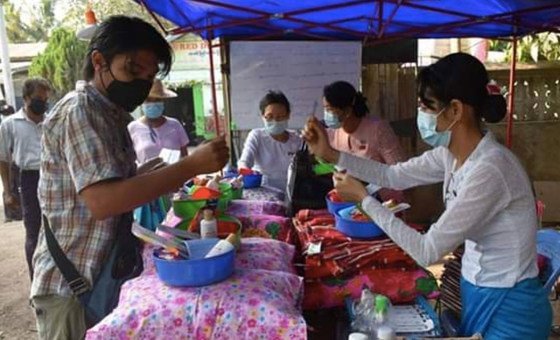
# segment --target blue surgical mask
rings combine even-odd
[[[164,103],[162,102],[155,102],[151,103],[145,103],[142,105],[142,109],[146,118],[151,119],[156,119],[162,116],[163,115],[164,107]]]
[[[444,147],[448,147],[450,143],[451,139],[451,132],[450,130],[457,121],[453,122],[445,131],[439,132],[437,130],[437,118],[444,112],[445,108],[436,114],[431,114],[426,112],[418,107],[417,124],[421,137],[425,142],[433,147],[443,146]]]
[[[324,121],[328,128],[336,129],[341,127],[341,122],[337,115],[328,110],[324,110]]]
[[[287,130],[288,126],[288,120],[278,121],[269,121],[263,120],[265,127],[266,131],[271,135],[273,136],[275,135],[279,135],[283,133]]]

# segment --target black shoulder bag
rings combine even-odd
[[[333,188],[332,174],[322,175],[316,175],[313,171],[313,167],[316,162],[314,156],[310,154],[306,143],[304,142],[300,150],[296,152],[288,171],[288,180],[286,202],[290,216],[294,216],[300,209],[322,209],[326,208],[326,202],[325,197]]]

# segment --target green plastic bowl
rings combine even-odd
[[[195,217],[199,210],[203,208],[207,204],[207,200],[173,200],[173,208],[174,212],[177,216],[190,221]]]
[[[242,187],[238,189],[233,189],[232,187],[232,198],[235,200],[244,198],[243,197],[243,189]]]

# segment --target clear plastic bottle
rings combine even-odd
[[[394,331],[390,325],[388,321],[390,302],[386,296],[382,295],[376,295],[375,300],[374,327],[376,339],[381,340],[394,340],[396,336]]]

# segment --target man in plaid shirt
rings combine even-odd
[[[125,213],[179,187],[188,179],[199,174],[215,172],[223,167],[229,158],[229,151],[223,138],[218,138],[202,146],[176,164],[145,172],[136,169],[133,145],[126,127],[131,120],[130,112],[145,100],[157,73],[168,74],[172,61],[172,52],[168,43],[152,26],[138,18],[116,16],[107,19],[98,28],[90,43],[84,69],[86,82],[58,102],[44,123],[44,131],[39,196],[42,210],[61,248],[83,277],[92,285],[99,274],[115,239],[117,225]],[[36,313],[39,339],[78,339],[84,336],[86,329],[83,307],[71,291],[49,252],[43,230],[33,260],[35,270],[30,297]]]

